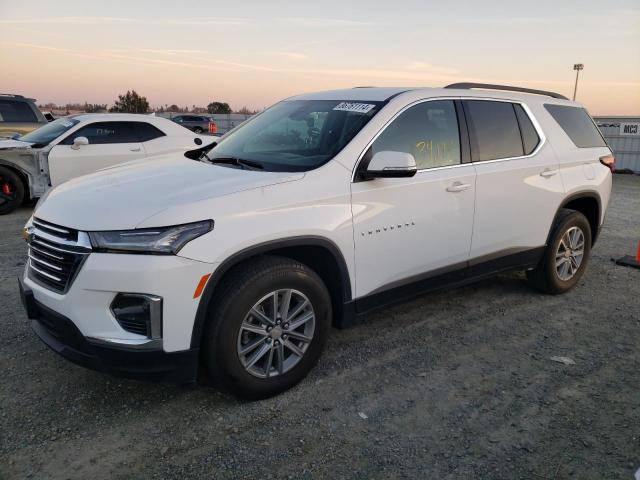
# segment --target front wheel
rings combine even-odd
[[[0,167],[0,215],[8,214],[20,206],[24,199],[25,191],[24,186],[19,176],[13,171],[4,167]]]
[[[527,272],[527,278],[534,287],[547,293],[558,294],[563,293],[573,288],[581,278],[586,268],[589,259],[591,246],[591,230],[589,222],[583,214],[573,210],[563,209],[555,220],[547,247],[540,263],[535,269]]]
[[[290,388],[301,380],[317,362],[325,345],[331,321],[331,300],[326,287],[317,274],[307,266],[288,258],[276,257],[262,257],[254,262],[241,266],[227,276],[214,298],[206,335],[204,349],[205,362],[214,381],[238,396],[250,399],[266,398]]]

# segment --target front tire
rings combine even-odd
[[[249,399],[258,399],[270,397],[290,388],[304,378],[317,362],[325,345],[331,323],[331,299],[326,287],[318,275],[306,265],[287,258],[267,256],[240,266],[225,277],[214,297],[203,346],[205,363],[214,382],[238,396]]]
[[[17,173],[5,167],[0,167],[0,215],[8,214],[17,208],[23,203],[25,194],[24,184]]]
[[[534,269],[527,272],[527,278],[530,284],[536,288],[547,293],[558,294],[567,292],[577,284],[586,269],[590,255],[592,234],[590,225],[586,217],[580,212],[567,209],[562,209],[554,222],[548,244],[540,264]]]

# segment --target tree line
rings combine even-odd
[[[52,110],[81,111],[88,113],[112,112],[133,113],[171,112],[176,113],[211,114],[228,114],[233,113],[250,114],[254,114],[259,112],[250,110],[246,106],[235,112],[231,108],[229,104],[225,102],[212,101],[205,107],[193,105],[190,109],[188,106],[181,107],[176,104],[167,104],[154,107],[151,107],[146,97],[139,95],[135,90],[131,90],[122,95],[119,95],[112,106],[108,108],[107,104],[93,104],[86,102],[84,104],[76,103],[71,103],[61,106],[51,103],[44,104],[39,106],[43,110]]]

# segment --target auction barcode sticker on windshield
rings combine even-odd
[[[373,104],[359,103],[345,102],[341,102],[332,109],[335,111],[344,111],[358,113],[366,114],[376,106]]]

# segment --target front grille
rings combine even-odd
[[[71,285],[80,267],[90,252],[90,244],[85,233],[59,226],[34,218],[32,226],[29,232],[29,238],[28,269],[29,277],[41,285],[58,293],[65,293]]]
[[[61,227],[39,219],[35,218],[33,220],[33,225],[39,230],[43,231],[52,235],[59,238],[70,241],[77,242],[78,238],[78,231],[64,227]]]

